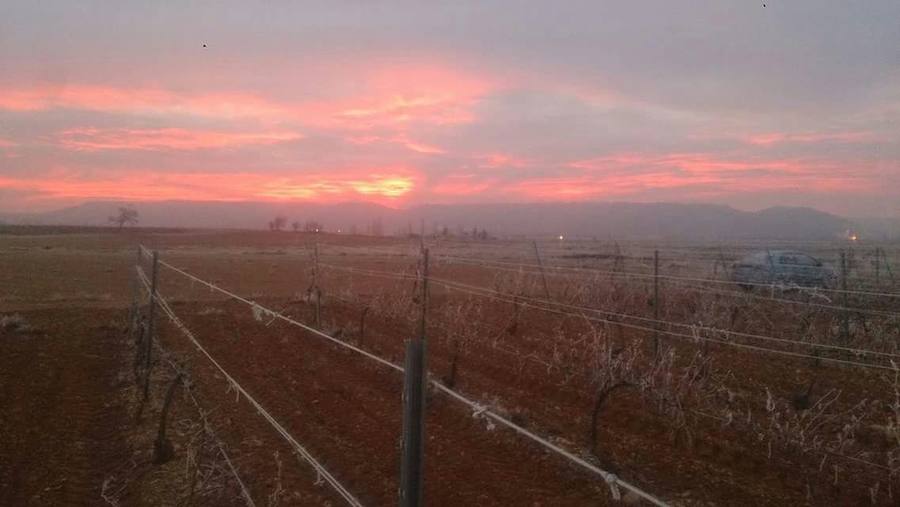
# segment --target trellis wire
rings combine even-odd
[[[816,449],[816,452],[824,453],[834,457],[850,460],[861,464],[888,471],[893,474],[899,470],[865,460],[828,450]],[[507,349],[493,345],[492,347],[496,350],[529,360],[533,361],[542,366],[550,368],[552,364],[543,360],[535,354],[523,355],[514,349]],[[404,280],[411,280],[415,277],[392,273],[363,270],[363,274],[368,274],[372,276],[381,276]],[[724,418],[693,409],[685,409],[692,413],[722,421]],[[357,303],[350,300],[339,296],[331,295],[331,297],[350,305]],[[357,269],[355,268],[339,268],[348,271]],[[325,266],[334,269],[334,265],[326,264]],[[579,315],[573,314],[567,314],[576,318]],[[480,294],[472,294],[476,296],[483,296]],[[584,375],[580,373],[575,376]],[[804,343],[802,342],[791,342],[794,343]],[[431,281],[436,281],[432,277]],[[867,351],[869,352],[878,353],[873,351]],[[847,349],[851,351],[856,349]]]
[[[628,271],[612,271],[572,266],[544,265],[545,270],[569,271],[595,273],[593,274],[653,279],[653,273],[640,273]],[[448,255],[437,255],[436,257],[458,263],[495,264],[531,268],[540,268],[535,264],[514,262]],[[867,291],[836,289],[816,287],[792,286],[790,288],[827,292],[895,298],[900,298],[900,293],[894,293]],[[728,280],[721,280],[699,277],[691,277],[672,275],[657,275],[660,279],[718,284],[736,285],[736,282]],[[769,288],[774,285],[770,283],[750,282],[740,282],[745,285]]]
[[[316,459],[267,411],[236,381],[200,343],[193,334],[176,315],[160,292],[151,294],[151,298],[156,299],[164,313],[168,316],[170,320],[219,371],[234,389],[246,399],[257,411],[295,450],[301,456],[314,468],[319,476],[329,483],[336,492],[350,505],[357,507],[362,507],[361,502],[344,486]],[[149,290],[145,274],[142,269],[138,267],[145,286]]]
[[[666,335],[693,340],[699,340],[753,350],[849,365],[879,369],[894,370],[889,366],[858,362],[772,349],[711,338],[680,333],[590,316],[546,307],[521,301],[522,297],[512,298],[490,289],[432,277],[431,281],[446,288],[478,296],[485,297],[512,304],[517,304],[552,313],[585,319],[597,322],[622,326],[634,329],[652,332],[658,331]],[[895,357],[899,355],[861,349],[844,348],[832,345],[797,341],[710,328],[705,328],[725,334],[733,334],[746,337],[761,338],[798,345],[818,346],[851,352],[861,355],[869,354]],[[409,275],[342,267],[329,264],[320,264],[329,268],[370,275],[399,279],[413,279]],[[666,321],[656,321],[660,323],[693,327],[689,324],[683,324]],[[585,310],[605,312],[586,307]],[[655,319],[641,318],[645,320],[655,321]]]
[[[189,398],[197,410],[203,423],[204,431],[212,438],[240,488],[242,496],[249,507],[255,507],[255,503],[247,487],[241,478],[235,466],[231,460],[221,440],[216,434],[208,420],[206,413],[202,408],[190,387],[190,376],[188,372],[170,357],[170,354],[159,344],[157,340],[154,340],[154,345],[162,358],[170,365],[175,372],[182,375],[185,380],[184,387]]]
[[[482,405],[445,386],[436,380],[430,379],[430,383],[456,400],[475,410],[477,414],[483,415],[496,421],[580,466],[600,476],[608,485],[614,498],[619,497],[618,486],[626,489],[655,505],[666,506],[667,504],[653,495],[605,470],[601,469],[552,443],[548,440],[535,434],[494,412]],[[339,345],[357,352],[386,366],[399,372],[404,372],[403,367],[333,337],[327,334],[284,315],[262,307],[266,312],[286,322]],[[234,299],[249,305],[254,305],[255,303],[207,281],[198,278],[160,259],[160,265],[180,274]],[[195,338],[191,339],[199,347]]]
[[[752,299],[790,305],[811,307],[842,312],[847,312],[892,318],[900,318],[900,313],[863,308],[821,303],[754,294],[749,292],[738,292],[691,284],[689,280],[695,280],[695,283],[710,282],[733,285],[737,282],[700,278],[677,277],[660,275],[660,278],[668,279],[669,283],[689,291],[715,294],[742,299]],[[438,256],[439,259],[448,259],[451,264],[482,267],[493,270],[536,276],[542,276],[539,271],[522,269],[526,267],[537,267],[537,265],[450,256]],[[545,266],[545,276],[570,278],[576,273],[590,273],[596,276],[604,275],[641,278],[649,281],[655,277],[652,273],[639,273],[623,271],[606,271],[589,268],[558,266]],[[826,289],[786,285],[756,283],[751,285],[772,289],[789,290],[800,290],[811,295],[818,295],[831,302],[825,295],[816,292]],[[841,289],[827,289],[833,292],[841,292]],[[880,293],[867,293],[874,296]],[[462,259],[457,262],[451,259]],[[900,294],[894,294],[899,298]]]

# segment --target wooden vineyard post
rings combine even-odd
[[[161,412],[157,436],[154,445],[154,455],[153,460],[155,464],[162,464],[170,460],[174,453],[173,447],[166,437],[166,425],[170,408],[174,393],[176,387],[182,383],[183,375],[179,372],[167,390]]]
[[[148,331],[145,338],[144,363],[144,374],[143,399],[146,401],[148,397],[151,372],[151,359],[153,341],[155,324],[155,312],[157,292],[158,276],[158,252],[154,251],[152,257],[152,272],[149,313],[148,320]]]
[[[533,241],[533,246],[536,258],[538,265],[542,278],[545,296],[549,301],[550,297],[551,297],[547,280],[536,240]]]
[[[656,330],[654,334],[654,355],[657,361],[659,358],[659,305],[659,252],[657,248],[654,252],[654,294],[653,298],[654,314],[654,326]]]
[[[423,504],[425,423],[425,397],[427,377],[426,370],[426,333],[428,297],[428,249],[423,249],[423,266],[421,280],[420,314],[417,335],[406,343],[405,372],[403,394],[403,434],[401,462],[400,493],[400,507],[419,507]]]
[[[848,268],[847,263],[847,257],[846,252],[842,250],[840,256],[841,278],[842,302],[843,307],[841,321],[841,339],[845,344],[849,338],[849,314],[848,310],[847,275]]]

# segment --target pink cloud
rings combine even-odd
[[[249,94],[234,92],[227,93],[181,94],[159,88],[122,88],[84,84],[86,85],[39,86],[24,88],[9,88],[0,90],[0,109],[19,111],[38,111],[61,108],[120,113],[134,115],[183,114],[205,117],[269,117],[285,113],[283,107]]]
[[[730,158],[707,153],[680,153],[658,154],[622,153],[572,162],[567,165],[573,168],[594,171],[611,171],[627,169],[638,170],[651,168],[671,170],[675,169],[693,174],[753,171],[762,169],[779,171],[783,173],[800,172],[823,169],[822,165],[806,161],[787,159],[770,159],[755,157],[743,159]]]
[[[580,170],[580,174],[554,178],[539,178],[511,184],[507,190],[525,197],[543,200],[550,199],[581,200],[626,196],[654,190],[683,190],[682,198],[721,196],[751,192],[793,190],[820,192],[847,192],[862,193],[874,191],[878,184],[869,176],[875,169],[875,164],[869,161],[857,161],[852,164],[842,165],[833,161],[810,159],[768,159],[757,157],[744,160],[704,153],[641,154],[637,153],[624,153],[569,163],[568,167]]]
[[[377,69],[365,78],[366,93],[362,96],[351,98],[339,107],[338,116],[372,123],[393,124],[417,120],[438,124],[451,124],[469,122],[473,118],[469,109],[477,98],[484,95],[495,86],[490,80],[447,67],[435,65],[411,65],[407,66],[391,66]]]
[[[788,133],[772,132],[751,135],[741,138],[742,141],[748,144],[759,146],[766,146],[785,143],[816,143],[827,142],[848,144],[855,143],[864,143],[876,141],[876,136],[870,132],[844,132],[822,133]]]
[[[454,197],[475,195],[487,191],[496,185],[495,180],[482,178],[477,175],[467,174],[461,175],[451,175],[433,184],[430,189],[431,194],[438,197]]]
[[[233,147],[248,145],[269,145],[303,138],[301,134],[289,131],[233,132],[202,130],[192,130],[180,128],[145,129],[112,129],[78,128],[62,132],[59,139],[61,146],[71,149],[86,151],[117,150],[190,150]]]
[[[500,153],[493,153],[477,157],[479,160],[479,166],[489,168],[522,168],[531,165],[531,161],[510,154]]]
[[[398,144],[411,151],[424,154],[435,155],[447,153],[444,149],[425,143],[410,139],[406,134],[398,134],[400,135],[385,137],[386,136],[363,135],[352,135],[346,138],[349,143],[360,145],[366,145],[374,143],[383,143]]]

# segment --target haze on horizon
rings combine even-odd
[[[0,9],[0,211],[32,212],[96,200],[312,201],[317,202],[370,201],[398,208],[427,203],[570,201],[702,202],[753,210],[773,206],[809,206],[845,216],[900,216],[900,2],[778,1],[655,1],[639,2],[333,2],[193,2],[186,6],[159,2],[4,2]]]

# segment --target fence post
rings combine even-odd
[[[875,253],[875,277],[876,287],[880,287],[880,248],[876,246]]]
[[[134,276],[133,278],[134,288],[129,327],[130,333],[130,337],[135,347],[135,354],[133,364],[133,370],[136,385],[140,386],[141,382],[140,371],[139,369],[142,362],[144,327],[143,316],[141,313],[141,296],[143,292],[142,282],[139,272],[143,259],[141,246],[138,244],[136,263],[134,267]]]
[[[425,223],[424,218],[421,219],[420,230],[420,251],[424,251],[425,247]]]
[[[319,247],[317,241],[314,246],[314,263],[313,278],[314,282],[313,290],[313,294],[315,298],[315,324],[317,329],[321,329],[321,291],[319,285]]]
[[[171,404],[175,389],[178,385],[182,383],[183,375],[179,372],[167,391],[162,408],[158,430],[157,437],[154,443],[154,455],[153,460],[155,464],[163,464],[170,460],[174,454],[174,450],[172,445],[166,437],[166,425]]]
[[[138,312],[140,295],[142,291],[141,288],[141,282],[137,270],[141,263],[142,257],[141,247],[138,244],[136,263],[133,270],[132,289],[132,304],[130,309],[129,322],[129,328],[131,337],[134,337],[136,330],[136,324],[138,321]]]
[[[151,358],[155,324],[155,312],[157,292],[158,276],[158,252],[154,251],[152,257],[152,271],[148,329],[147,335],[145,339],[144,364],[145,373],[143,392],[143,399],[146,401],[148,397],[151,372]]]
[[[538,265],[542,278],[545,295],[548,300],[551,298],[548,284],[538,247],[536,240],[533,241],[533,246],[536,258]]]
[[[658,331],[659,323],[659,252],[657,248],[654,252],[654,294],[653,298],[654,314],[654,326],[656,330],[654,334],[654,356],[658,361],[659,355],[659,329]]]
[[[841,337],[844,342],[848,341],[849,337],[849,319],[848,304],[847,281],[848,261],[846,253],[843,249],[840,254],[841,276],[842,304],[845,310],[842,310],[841,333]]]
[[[890,276],[890,282],[893,286],[894,282],[894,275],[888,258],[883,248],[880,249],[881,254],[881,258],[883,259],[886,273]]]
[[[620,246],[617,240],[614,242],[615,250],[615,254],[613,272],[615,273],[624,272],[624,255]],[[611,273],[611,279],[615,276]]]
[[[406,343],[405,371],[403,397],[403,433],[400,486],[400,506],[405,507],[419,507],[423,504],[425,423],[425,395],[427,378],[426,371],[426,334],[428,295],[428,250],[424,248],[420,306],[420,315],[417,335]]]

